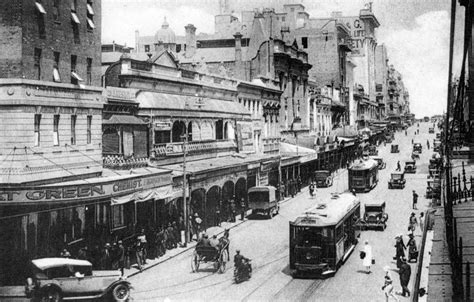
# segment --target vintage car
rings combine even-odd
[[[276,188],[272,186],[258,186],[248,189],[248,203],[249,207],[252,211],[253,216],[259,214],[264,215],[270,218],[279,213],[279,203],[276,197]]]
[[[386,164],[383,159],[384,158],[378,157],[372,157],[373,160],[377,161],[378,165],[378,169],[381,170],[386,168]]]
[[[368,152],[370,156],[378,155],[378,151],[375,145],[370,145],[368,148]]]
[[[416,173],[417,168],[416,166],[416,162],[414,161],[406,161],[405,163],[404,172],[407,173]]]
[[[417,151],[413,151],[411,156],[412,160],[415,160],[420,159],[420,152]]]
[[[391,153],[398,153],[400,152],[399,147],[397,144],[392,144],[391,147]]]
[[[388,219],[388,214],[384,212],[386,205],[384,201],[379,202],[375,201],[376,202],[365,203],[364,208],[364,215],[362,220],[361,225],[363,229],[369,229],[374,228],[382,230],[386,229],[386,223]]]
[[[329,187],[333,185],[333,175],[330,171],[326,170],[318,170],[313,173],[313,180],[315,181],[316,185],[316,187]]]
[[[442,133],[438,132],[436,134],[436,139],[440,140],[441,138],[441,134]]]
[[[31,260],[31,269],[32,275],[27,280],[25,291],[27,296],[35,300],[46,301],[79,300],[80,299],[104,299],[108,301],[127,301],[130,296],[130,290],[131,286],[129,282],[121,278],[121,274],[118,270],[110,271],[92,271],[92,265],[89,261],[66,258],[40,258]]]
[[[441,194],[441,187],[439,179],[429,179],[427,182],[426,194],[426,198],[432,199],[431,198],[439,199]]]
[[[439,139],[435,139],[433,143],[433,148],[434,152],[440,152],[441,146],[441,141]]]
[[[422,147],[421,143],[414,143],[413,146],[413,152],[417,152],[422,153]]]
[[[428,132],[431,133],[435,133],[435,131],[433,127],[430,127]]]
[[[389,133],[385,135],[385,139],[386,143],[392,143],[393,139],[394,141],[394,137],[393,133]]]
[[[404,172],[394,172],[391,174],[391,178],[388,182],[388,189],[404,189],[406,182],[405,178],[404,177]]]

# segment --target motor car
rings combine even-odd
[[[399,147],[397,144],[392,144],[391,147],[391,153],[398,153],[400,152]]]
[[[378,162],[378,169],[381,170],[386,168],[386,164],[383,159],[384,158],[378,157],[373,157],[371,158]]]
[[[414,143],[413,146],[413,152],[418,151],[416,152],[422,153],[422,147],[421,143]]]
[[[404,172],[393,172],[389,181],[388,182],[388,189],[404,189],[406,182],[406,180],[404,176]]]
[[[435,131],[433,127],[430,127],[428,132],[431,133],[435,133]]]
[[[429,179],[427,182],[426,194],[426,198],[432,199],[433,198],[438,199],[440,198],[441,190],[441,185],[439,179]]]
[[[379,229],[383,231],[386,228],[386,224],[388,219],[388,215],[385,211],[386,205],[384,201],[373,201],[369,203],[365,203],[364,208],[364,215],[361,224],[363,227],[363,229],[373,229],[371,228]]]
[[[370,156],[378,155],[378,151],[375,145],[370,145],[368,148],[368,152]]]
[[[412,160],[415,160],[420,159],[420,152],[417,151],[413,151],[411,156]]]
[[[257,186],[249,189],[248,192],[248,203],[253,215],[264,215],[270,218],[279,213],[279,209],[280,207],[277,199],[276,198],[276,188],[272,186]]]
[[[435,139],[433,143],[433,148],[434,152],[440,152],[441,146],[441,141],[439,139]]]
[[[439,139],[437,140],[441,139],[441,134],[442,133],[438,132],[436,134],[436,139]]]
[[[30,261],[32,275],[27,280],[26,286],[25,290],[27,297],[43,301],[81,300],[104,299],[108,301],[127,301],[130,296],[131,283],[121,278],[121,274],[118,270],[110,271],[93,271],[90,261],[66,258],[39,258]]]
[[[333,175],[330,171],[326,170],[318,170],[313,173],[313,178],[316,184],[316,187],[329,187],[333,185]]]
[[[406,161],[405,163],[404,172],[407,173],[416,173],[417,168],[416,166],[416,162],[414,161]]]

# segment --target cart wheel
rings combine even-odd
[[[227,252],[226,250],[223,250],[220,255],[218,264],[219,262],[218,272],[220,273],[224,273],[226,269],[227,257],[228,257]]]
[[[196,252],[196,250],[193,254],[192,260],[191,264],[192,272],[197,272],[199,268],[199,257]]]

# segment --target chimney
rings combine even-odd
[[[244,79],[243,71],[242,56],[242,42],[241,44],[242,39],[242,35],[239,31],[234,34],[235,42],[235,62],[236,64],[235,77],[239,79]]]
[[[196,38],[195,31],[196,33],[196,28],[193,24],[189,24],[185,26],[185,34],[186,46],[185,57],[188,58],[193,57],[196,51]]]
[[[139,32],[137,29],[135,32],[135,51],[136,53],[140,52],[139,43]]]

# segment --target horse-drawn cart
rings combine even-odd
[[[216,271],[220,273],[224,273],[226,269],[226,265],[229,258],[228,252],[229,240],[222,237],[217,247],[209,246],[201,246],[197,245],[193,253],[192,258],[191,266],[193,272],[197,272],[199,269],[201,263],[205,263],[212,262]]]

